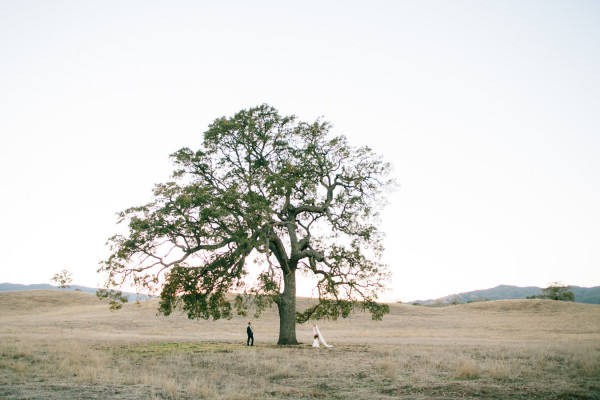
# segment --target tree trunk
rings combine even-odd
[[[280,294],[278,303],[280,322],[280,328],[278,345],[297,345],[296,332],[296,292],[295,269],[289,274],[284,277],[284,290],[282,294]]]

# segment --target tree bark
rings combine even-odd
[[[278,304],[280,320],[280,327],[278,345],[297,345],[296,332],[296,289],[295,268],[289,274],[284,276],[284,291],[280,294]]]

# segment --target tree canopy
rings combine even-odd
[[[529,299],[546,299],[564,301],[575,301],[575,297],[572,291],[570,286],[562,284],[561,282],[554,282],[546,288],[541,289],[543,294],[526,297]]]
[[[119,214],[120,222],[127,222],[127,235],[116,235],[109,239],[112,253],[99,270],[107,275],[107,289],[102,295],[118,297],[117,289],[126,283],[133,284],[141,291],[160,293],[160,311],[168,316],[179,303],[190,318],[230,318],[234,304],[238,313],[245,315],[250,298],[259,312],[274,302],[278,307],[280,318],[280,344],[296,344],[295,324],[310,319],[346,317],[356,306],[370,311],[375,319],[380,319],[390,308],[375,301],[389,275],[387,267],[380,262],[382,234],[377,230],[378,212],[384,203],[384,192],[394,184],[389,178],[390,166],[368,147],[352,147],[344,136],[329,137],[330,123],[318,120],[312,123],[301,122],[294,116],[281,116],[272,106],[262,105],[236,113],[232,118],[216,118],[205,133],[202,147],[195,151],[185,147],[171,155],[176,168],[171,181],[155,185],[153,202],[142,206],[129,208]],[[317,302],[306,310],[296,313],[296,276],[298,272],[314,277]],[[259,268],[258,280],[252,284],[247,283],[250,268]],[[239,293],[234,299],[226,293]]]
[[[50,280],[57,283],[59,288],[63,289],[70,288],[70,285],[72,281],[72,273],[69,271],[64,269],[58,273],[55,274]]]

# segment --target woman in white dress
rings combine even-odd
[[[333,346],[327,344],[327,343],[321,334],[318,327],[316,323],[313,323],[313,342],[312,347],[319,347],[319,339],[323,344],[324,346],[328,348]]]

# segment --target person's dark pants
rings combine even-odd
[[[247,346],[253,346],[254,340],[253,335],[248,335],[247,344]]]

